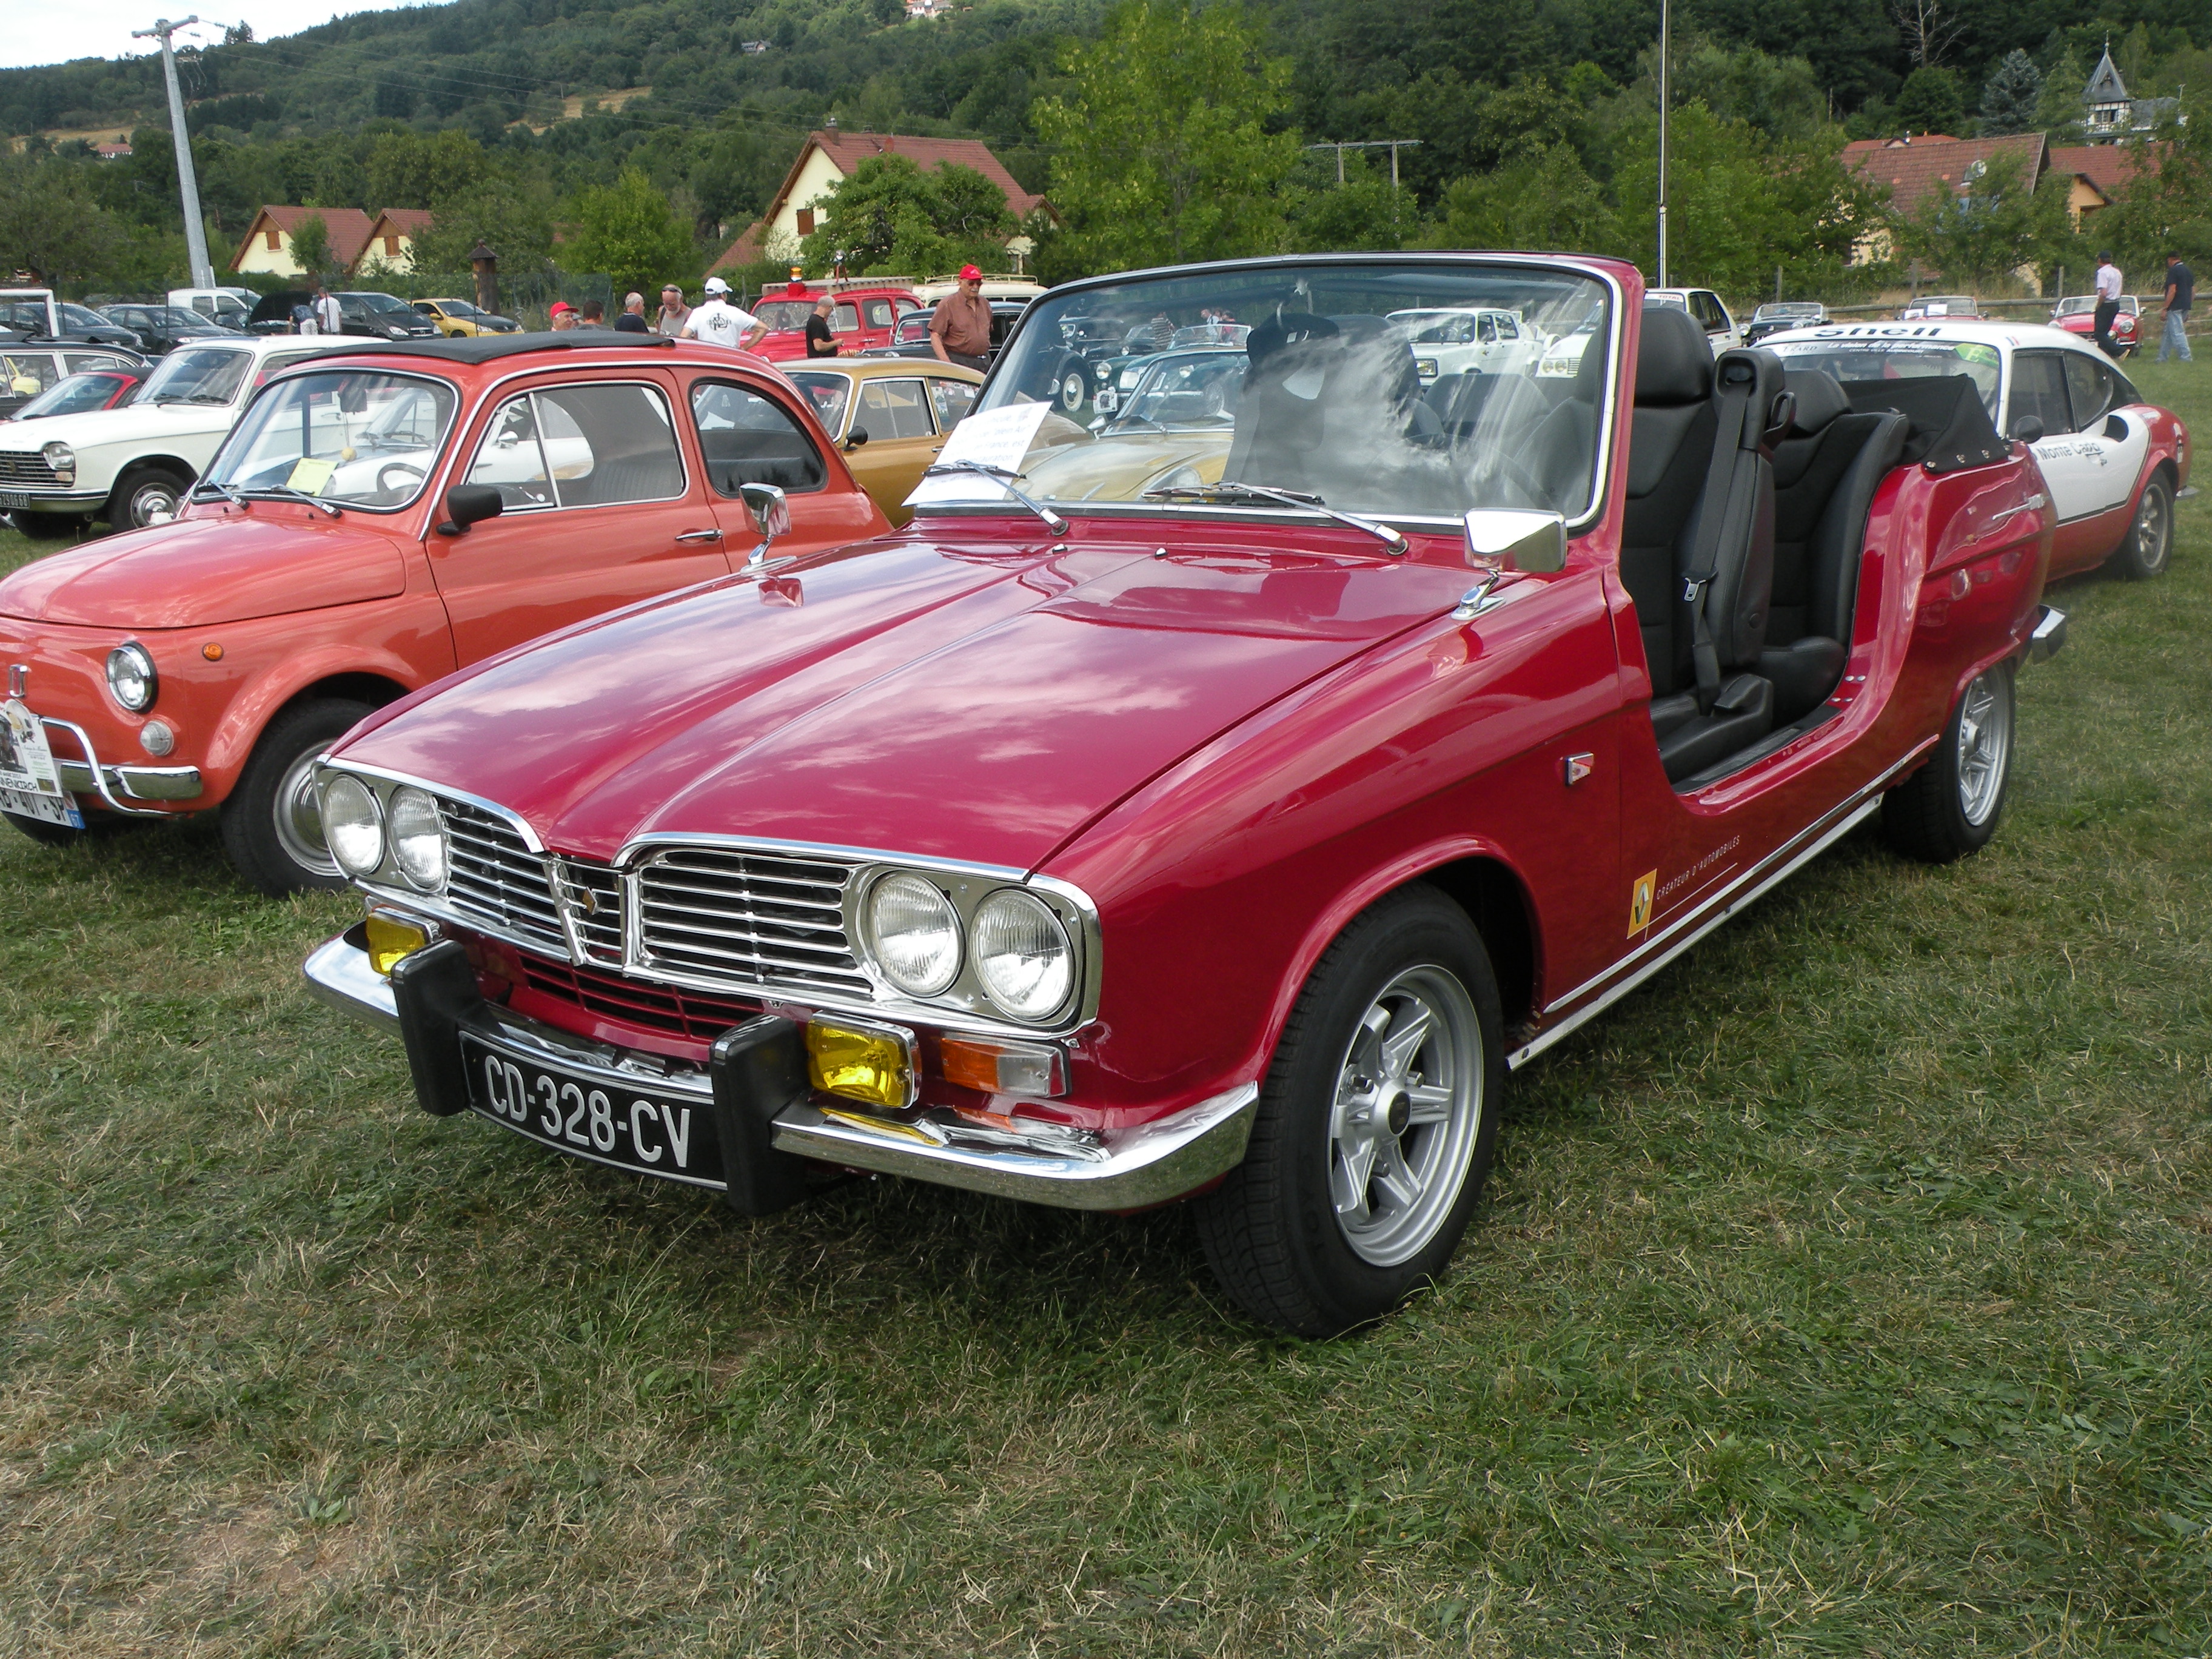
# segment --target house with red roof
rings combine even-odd
[[[838,130],[834,126],[811,132],[763,216],[742,233],[710,269],[728,270],[763,258],[795,259],[799,240],[813,233],[819,207],[863,161],[890,155],[904,155],[926,173],[952,163],[973,169],[1004,192],[1008,210],[1019,222],[1041,206],[1050,211],[1043,196],[1024,191],[987,145],[979,140],[943,138]],[[1016,237],[1008,246],[1017,252],[1027,252],[1026,238]]]
[[[1998,158],[2013,158],[2020,167],[2023,180],[2031,189],[2040,183],[2049,165],[2048,145],[2040,132],[1971,140],[1931,133],[1893,139],[1856,141],[1844,146],[1842,162],[1869,182],[1889,187],[1891,213],[1900,219],[1913,216],[1937,191],[1965,195]],[[1887,228],[1869,231],[1854,249],[1853,263],[1867,263],[1893,257],[1895,238]]]
[[[292,240],[299,226],[309,217],[319,217],[325,222],[332,262],[338,270],[349,270],[367,246],[373,223],[369,216],[357,209],[265,205],[259,210],[229,264],[234,271],[296,277],[307,274],[292,254]]]
[[[404,274],[413,270],[413,240],[428,228],[432,219],[431,211],[419,209],[386,208],[373,221],[366,242],[351,269],[357,274],[373,268]]]

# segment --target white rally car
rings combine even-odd
[[[2048,574],[2054,579],[2114,559],[2123,574],[2143,578],[2162,573],[2172,552],[2173,503],[2188,482],[2191,445],[2185,425],[2172,412],[2148,402],[2106,356],[2083,337],[2044,325],[1934,319],[1824,325],[1777,333],[1759,342],[1790,370],[1823,369],[1840,381],[1855,402],[1881,395],[1881,386],[1936,375],[1971,379],[1998,432],[2032,447],[2059,520]]]
[[[130,402],[119,407],[0,426],[0,507],[27,535],[64,535],[99,517],[117,529],[137,528],[175,513],[184,492],[195,482],[261,383],[301,358],[359,344],[358,341],[271,337],[228,339],[180,346],[162,359]]]
[[[1419,378],[1425,384],[1455,374],[1530,374],[1547,343],[1547,337],[1534,329],[1517,311],[1478,307],[1410,308],[1389,313],[1387,320],[1404,333],[1413,353]]]

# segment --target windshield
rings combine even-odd
[[[2096,302],[2094,296],[2072,296],[2059,301],[2054,314],[2062,316],[2087,313],[2094,311]]]
[[[1398,262],[1379,257],[1360,261],[1315,259],[1143,277],[1039,298],[943,459],[1016,465],[1031,497],[1094,510],[1188,511],[1151,491],[1218,493],[1208,505],[1255,510],[1221,486],[1254,485],[1316,495],[1331,508],[1412,521],[1448,519],[1475,508],[1540,508],[1577,520],[1592,507],[1612,351],[1579,352],[1568,373],[1538,378],[1538,362],[1553,340],[1595,321],[1611,340],[1611,290],[1599,279],[1565,268],[1468,261]],[[1520,319],[1521,346],[1512,353],[1418,365],[1412,344],[1438,313],[1507,313]],[[1105,337],[1158,352],[1180,332],[1218,344],[1097,375],[1071,409],[1066,341]],[[1006,498],[985,477],[933,477],[916,493],[917,504],[995,503]]]
[[[2001,361],[1998,348],[1978,342],[1854,337],[1769,342],[1767,347],[1783,357],[1789,370],[1824,369],[1844,384],[1962,374],[1972,379],[1993,422],[1996,421]]]
[[[360,291],[340,295],[341,299],[360,301],[369,312],[404,316],[411,319],[416,315],[411,307],[390,295],[372,291]]]
[[[127,379],[111,371],[69,374],[18,410],[14,418],[18,421],[104,409]]]
[[[458,318],[471,318],[484,314],[468,301],[459,300],[442,300],[435,302],[447,315]]]
[[[253,357],[249,351],[216,348],[183,348],[173,352],[161,362],[134,401],[143,405],[173,402],[220,404],[230,402],[242,382]]]
[[[339,504],[384,509],[404,507],[419,494],[436,458],[458,400],[452,387],[441,381],[359,369],[331,369],[272,382],[254,401],[211,463],[205,478],[243,493],[287,489]]]
[[[788,331],[802,329],[814,308],[814,301],[809,300],[781,300],[763,301],[751,307],[751,313],[758,322],[772,331]]]
[[[838,434],[852,386],[848,377],[838,373],[812,370],[793,371],[788,378],[807,395],[813,411],[825,429],[834,436]]]

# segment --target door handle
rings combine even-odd
[[[696,544],[720,543],[723,538],[723,532],[718,528],[709,528],[681,532],[673,538],[679,544]]]

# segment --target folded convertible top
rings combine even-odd
[[[1994,428],[1974,381],[1969,376],[1952,375],[1845,382],[1844,389],[1855,410],[1891,410],[1906,415],[1910,428],[1901,459],[1905,465],[1924,464],[1929,472],[1938,475],[1993,464],[2007,457],[2010,446]]]

